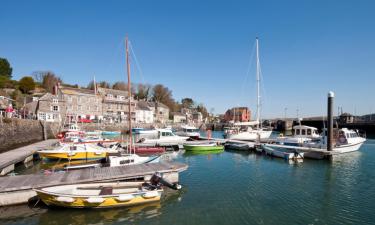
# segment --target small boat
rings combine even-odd
[[[105,135],[121,135],[121,131],[102,131],[102,133],[100,134]]]
[[[138,143],[149,144],[155,145],[162,144],[182,144],[190,137],[185,137],[179,136],[173,133],[172,130],[168,129],[157,129],[156,137],[154,138],[143,138],[139,139]]]
[[[164,153],[166,151],[165,148],[166,147],[156,146],[134,146],[134,150],[135,154],[145,155],[150,154],[155,154]]]
[[[276,157],[282,158],[286,160],[299,160],[304,158],[304,153],[302,152],[294,151],[282,150],[278,150],[274,148],[272,148],[266,145],[262,145],[262,147],[266,154]]]
[[[71,208],[107,208],[124,206],[123,207],[147,203],[151,202],[160,201],[163,190],[160,185],[155,186],[149,183],[139,182],[120,182],[114,183],[101,183],[83,184],[65,185],[50,187],[34,189],[38,196],[46,205]]]
[[[147,135],[157,134],[157,130],[156,129],[152,129],[138,128],[132,128],[132,131],[134,134]]]
[[[108,153],[117,153],[117,145],[112,146],[112,148],[105,148],[97,145],[91,144],[74,144],[70,145],[66,144],[51,150],[41,150],[37,151],[37,152],[41,158],[50,159],[56,159],[79,160],[96,160],[106,158]]]
[[[120,166],[133,165],[139,164],[154,163],[159,162],[160,158],[160,155],[156,156],[139,156],[136,154],[122,154],[120,155],[113,155],[108,157],[109,166],[112,167]]]
[[[224,146],[222,145],[217,145],[219,144],[212,142],[214,143],[206,143],[188,144],[184,144],[183,146],[186,151],[220,151],[224,150]]]
[[[228,141],[230,142],[226,142],[224,146],[225,146],[225,149],[234,150],[245,150],[243,151],[250,150],[252,148],[254,148],[254,143],[246,143],[236,142],[232,142]]]

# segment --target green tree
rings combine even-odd
[[[183,98],[181,101],[182,107],[187,108],[192,108],[194,106],[194,102],[193,99],[189,98]]]
[[[138,100],[142,100],[142,99],[147,101],[149,98],[151,86],[146,84],[147,85],[143,84],[138,84],[137,89],[135,94],[135,98],[140,99]]]
[[[13,88],[14,86],[12,80],[11,80],[6,76],[0,76],[0,88]]]
[[[26,94],[30,92],[30,91],[35,89],[35,83],[33,78],[29,76],[26,76],[22,78],[21,79],[19,82],[19,89],[23,92],[21,93],[26,93]]]
[[[12,76],[12,66],[11,68],[10,64],[7,59],[3,58],[0,58],[0,76],[2,76],[6,77],[10,79]]]
[[[173,110],[175,106],[175,102],[172,96],[172,91],[170,90],[166,87],[161,84],[158,84],[154,86],[152,90],[152,99],[153,101],[162,103],[169,107],[170,110]]]

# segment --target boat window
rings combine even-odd
[[[300,130],[298,128],[296,131],[296,135],[300,135]]]
[[[306,135],[306,130],[303,129],[301,134],[304,135]]]
[[[70,146],[70,150],[77,150],[77,146]]]
[[[162,132],[162,134],[161,132],[162,136],[167,136],[166,133],[167,132]]]
[[[348,133],[346,134],[346,138],[349,138],[350,137]]]
[[[307,131],[307,135],[311,135],[311,130],[309,128]]]
[[[135,161],[133,159],[129,160],[129,159],[125,160],[121,160],[120,163],[121,164],[127,164],[132,163]]]

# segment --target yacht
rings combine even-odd
[[[189,137],[194,139],[198,139],[200,136],[199,129],[193,126],[186,125],[182,125],[180,130],[175,133],[180,136]]]
[[[260,72],[259,49],[259,42],[257,37],[256,40],[256,70],[257,92],[257,106],[256,121],[245,122],[233,123],[233,128],[226,130],[225,137],[228,139],[236,140],[253,141],[261,139],[266,139],[271,136],[272,130],[270,129],[266,129],[261,127],[260,111]]]
[[[301,146],[307,143],[321,139],[322,137],[319,133],[317,128],[309,126],[302,125],[298,125],[293,127],[293,136],[278,137],[276,141],[276,143],[285,145],[294,146]]]
[[[187,137],[179,136],[173,133],[172,130],[168,129],[157,129],[157,132],[155,138],[141,138],[138,142],[140,143],[157,145],[158,144],[182,144],[190,137]]]

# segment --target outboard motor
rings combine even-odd
[[[178,190],[182,188],[182,186],[176,183],[174,184],[171,183],[162,178],[162,176],[159,172],[155,172],[157,173],[154,173],[150,180],[151,185],[155,186],[159,186],[157,185],[161,184],[175,190]]]

